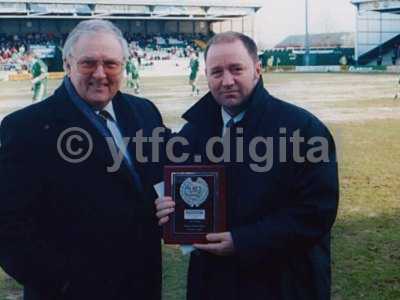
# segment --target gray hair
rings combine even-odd
[[[65,61],[71,54],[73,50],[75,45],[81,36],[86,34],[91,35],[98,33],[105,33],[114,35],[119,42],[123,51],[123,58],[124,62],[128,60],[129,54],[129,50],[127,42],[124,37],[120,29],[110,21],[98,19],[93,19],[80,22],[69,34],[65,42],[63,50],[63,60]]]
[[[225,32],[217,34],[210,39],[207,44],[204,55],[204,59],[206,60],[208,52],[211,46],[217,44],[226,43],[230,43],[234,42],[238,40],[242,42],[248,53],[255,63],[259,61],[258,54],[257,46],[253,39],[246,35],[242,33],[231,31],[227,31],[229,32]]]

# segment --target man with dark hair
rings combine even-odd
[[[247,51],[248,55],[255,61],[259,61],[257,50],[257,46],[255,42],[249,37],[246,35],[242,34],[238,32],[225,32],[216,35],[211,38],[208,43],[205,50],[204,54],[204,58],[206,61],[209,50],[213,44],[214,45],[224,43],[232,43],[236,41],[240,41]]]
[[[159,112],[150,101],[119,92],[123,78],[123,68],[128,56],[128,46],[119,29],[109,21],[99,20],[88,20],[80,23],[71,31],[64,45],[63,59],[66,76],[60,87],[49,98],[6,116],[1,123],[0,132],[0,264],[2,268],[24,286],[24,300],[125,300],[136,299],[161,300],[161,253],[159,229],[154,214],[154,200],[156,196],[153,186],[160,171],[157,164],[143,163],[135,154],[135,147],[132,142],[127,144],[123,137],[134,137],[139,130],[145,138],[151,135],[154,128],[164,126]],[[148,149],[144,149],[142,155],[152,160]]]
[[[264,87],[261,76],[261,68],[255,44],[249,37],[239,33],[227,32],[215,36],[210,40],[205,53],[206,75],[210,92],[191,107],[182,117],[187,121],[180,134],[188,140],[191,157],[201,157],[204,164],[221,164],[225,166],[227,186],[227,231],[207,234],[208,243],[194,245],[197,250],[192,253],[188,274],[187,299],[194,300],[228,299],[233,300],[326,300],[330,299],[330,232],[336,216],[338,201],[338,176],[334,142],[327,128],[312,114],[300,108],[271,96]],[[157,216],[161,225],[169,221],[169,214],[174,211],[175,204],[170,196],[156,200]],[[229,142],[215,147],[215,154],[212,158],[207,150],[209,141],[218,136]],[[231,152],[225,157],[225,151]]]

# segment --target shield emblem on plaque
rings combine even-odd
[[[195,181],[190,177],[185,179],[181,185],[180,190],[180,195],[184,202],[191,207],[197,207],[201,205],[207,198],[209,193],[208,183],[203,178],[197,177]]]

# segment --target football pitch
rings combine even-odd
[[[326,122],[337,123],[372,120],[377,119],[400,119],[400,101],[392,101],[398,87],[398,76],[390,74],[335,74],[331,73],[317,74],[291,73],[269,73],[263,75],[266,88],[273,95],[307,109]],[[205,78],[201,76],[198,82],[201,90],[200,96],[192,97],[190,87],[186,76],[157,76],[147,77],[141,78],[141,96],[152,100],[160,110],[167,125],[173,128],[178,128],[184,123],[180,118],[181,114],[195,102],[207,89]],[[7,114],[31,103],[30,81],[14,82],[0,82],[0,120]],[[49,84],[48,93],[50,94],[60,84],[60,80],[51,80]],[[127,92],[134,92],[127,89],[122,89]]]
[[[263,75],[265,86],[272,95],[305,108],[319,117],[331,128],[336,140],[340,157],[339,162],[341,195],[338,216],[333,230],[332,243],[332,267],[333,273],[332,300],[389,300],[400,299],[400,179],[400,100],[392,100],[398,88],[398,75],[384,74],[332,74],[273,73]],[[141,96],[152,100],[162,113],[166,125],[178,130],[184,122],[180,117],[200,96],[192,97],[186,76],[177,76],[173,77],[160,76],[141,78]],[[185,300],[185,276],[187,265],[187,258],[182,256],[176,247],[163,247],[163,300]],[[9,113],[30,104],[30,81],[20,82],[0,82],[0,120]],[[20,287],[0,271],[0,300],[21,299]],[[202,95],[207,91],[205,77],[200,77],[199,84]],[[49,81],[49,92],[59,85],[61,81]]]

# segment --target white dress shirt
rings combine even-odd
[[[232,117],[229,113],[228,114],[222,106],[221,109],[221,114],[223,122],[223,125],[222,132],[221,136],[224,136],[225,132],[226,132],[227,124],[232,118]],[[233,122],[236,123],[242,120],[246,112],[246,110],[245,110],[233,117]]]
[[[118,127],[117,122],[117,121],[113,107],[111,100],[103,109],[104,110],[108,112],[112,118],[112,120],[109,118],[106,119],[106,124],[111,133],[115,143],[124,156],[124,157],[128,162],[132,166],[132,162],[130,157],[127,151],[127,146],[128,144],[124,142],[124,139]],[[99,114],[99,111],[96,111],[97,114]]]

